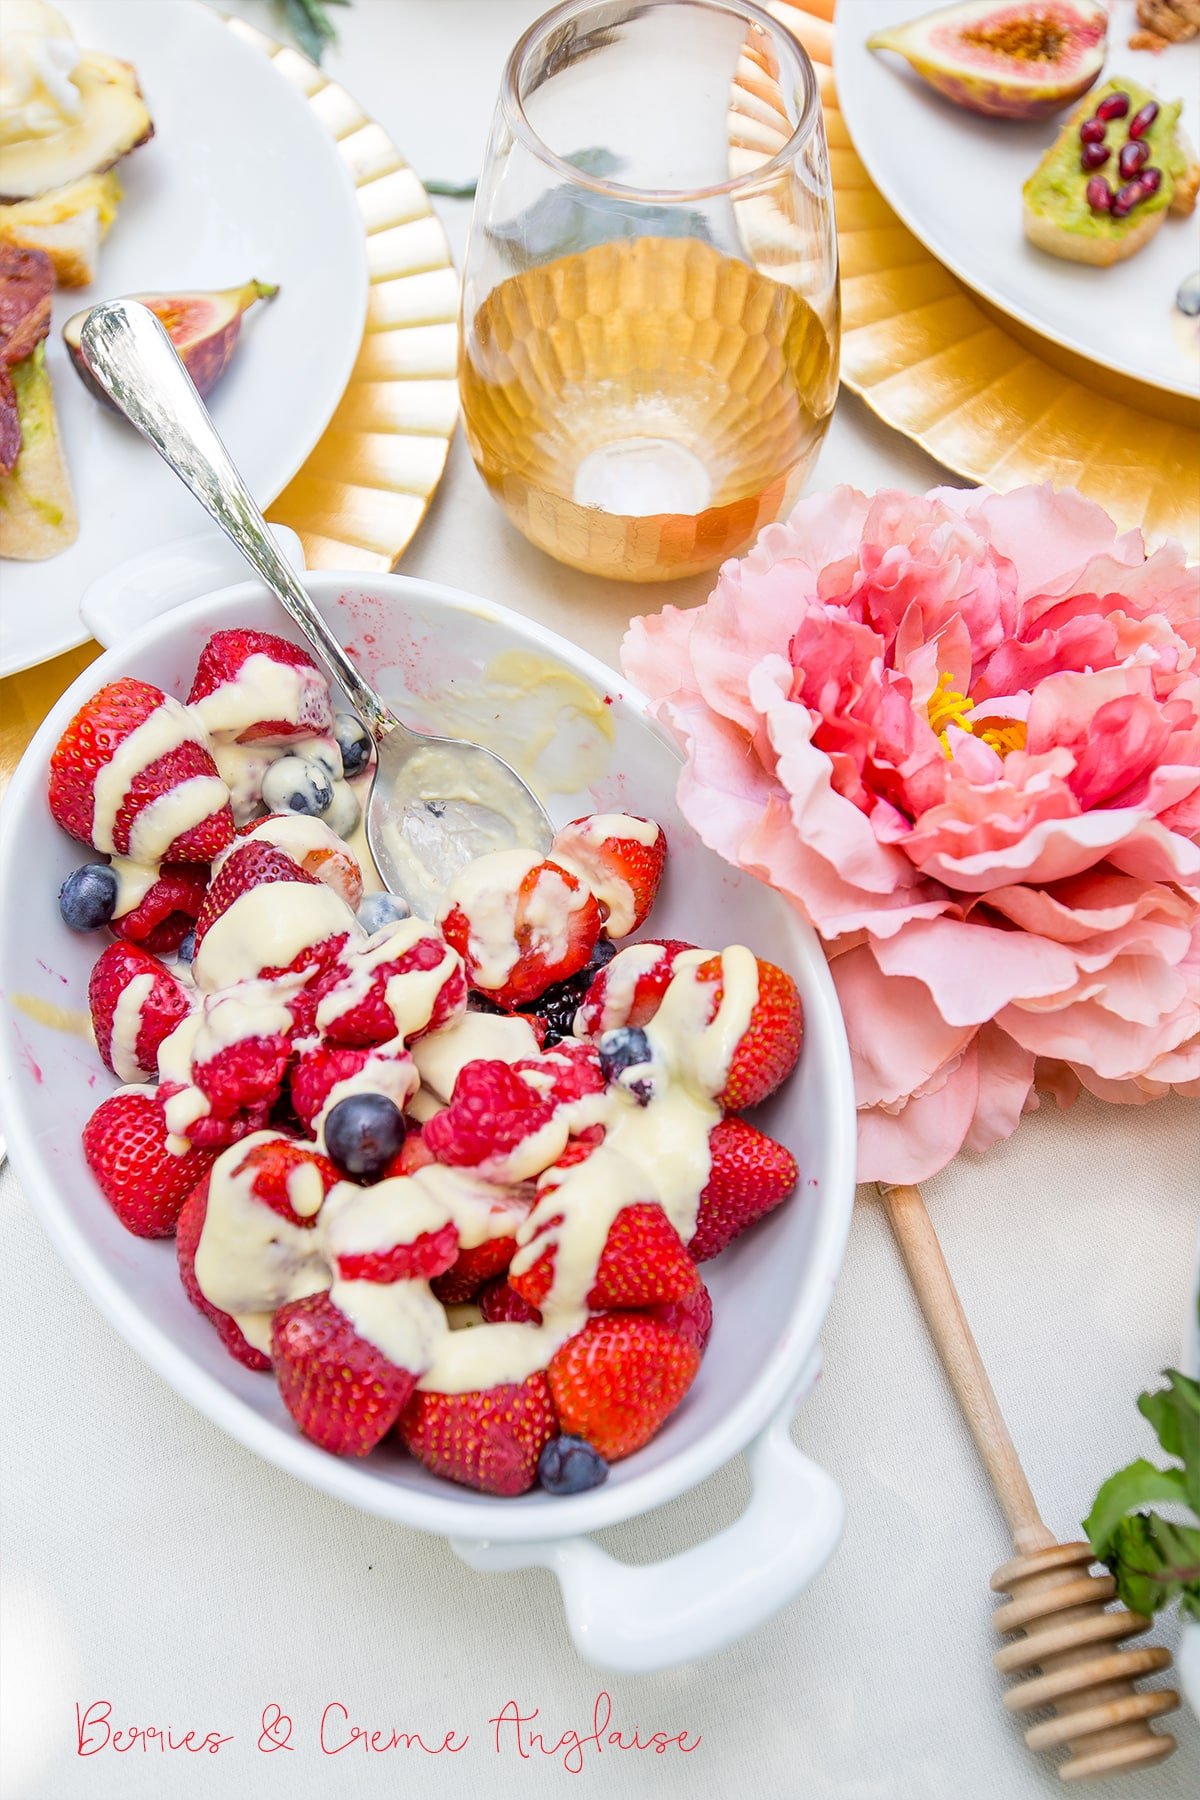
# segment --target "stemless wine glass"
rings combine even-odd
[[[463,285],[460,379],[466,430],[475,463],[516,526],[541,549],[584,571],[636,581],[670,579],[706,570],[742,548],[794,498],[819,448],[836,397],[840,322],[836,246],[826,144],[815,76],[803,49],[787,30],[747,0],[566,0],[529,29],[509,57],[476,201]]]

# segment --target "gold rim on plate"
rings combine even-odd
[[[225,20],[233,32],[271,58],[281,76],[302,92],[333,137],[352,174],[366,234],[370,284],[363,340],[349,383],[327,427],[304,465],[267,510],[270,520],[290,526],[301,538],[309,567],[384,572],[394,567],[420,524],[443,473],[458,414],[456,369],[458,281],[445,235],[422,185],[380,126],[369,119],[345,90],[329,80],[303,56],[236,18]],[[78,674],[100,654],[100,646],[90,640],[67,653],[0,680],[0,792],[46,712]]]
[[[816,69],[828,135],[841,264],[843,321],[841,379],[876,415],[963,478],[1003,490],[1034,481],[1073,487],[1103,506],[1122,528],[1141,527],[1149,538],[1177,537],[1192,558],[1200,556],[1200,411],[1195,402],[1147,387],[1048,342],[983,301],[933,257],[887,205],[855,152],[837,101],[833,70],[834,0],[771,0],[770,10],[802,42]]]

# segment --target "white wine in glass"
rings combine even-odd
[[[589,572],[640,582],[695,574],[742,550],[794,498],[815,456],[836,398],[839,319],[836,252],[825,145],[814,74],[797,42],[756,7],[736,0],[571,0],[532,27],[510,57],[477,201],[464,283],[460,380],[467,437],[480,472],[517,527],[552,556]]]

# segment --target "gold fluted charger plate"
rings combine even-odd
[[[803,43],[817,71],[829,142],[842,278],[841,380],[880,417],[958,475],[1002,490],[1038,480],[1075,488],[1106,509],[1122,528],[1141,527],[1151,539],[1168,536],[1182,540],[1192,558],[1200,556],[1200,406],[1107,371],[1041,338],[985,303],[934,258],[883,200],[855,151],[838,105],[832,64],[834,0],[772,0],[770,9]]]
[[[271,58],[280,74],[303,93],[332,136],[353,177],[366,235],[370,284],[364,335],[350,381],[324,433],[301,469],[267,511],[271,521],[291,526],[302,540],[308,567],[384,571],[392,569],[414,536],[443,472],[458,413],[456,373],[458,282],[445,235],[421,183],[379,125],[368,118],[345,90],[329,80],[307,59],[238,19],[228,19],[229,29]],[[97,643],[92,642],[0,681],[0,792],[45,713],[75,677],[101,652]]]

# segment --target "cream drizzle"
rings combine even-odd
[[[145,972],[134,977],[119,994],[113,1015],[110,1048],[110,1059],[113,1071],[122,1082],[132,1084],[150,1080],[150,1074],[143,1070],[137,1054],[136,1045],[141,1023],[142,1009],[155,984],[157,977],[155,972]]]
[[[206,743],[189,710],[173,697],[165,695],[153,711],[118,744],[108,762],[96,772],[93,785],[92,843],[99,850],[112,854],[117,851],[113,836],[118,813],[137,776],[163,757],[189,743]]]
[[[286,968],[301,952],[343,932],[352,940],[361,940],[365,935],[351,910],[331,888],[319,883],[281,881],[262,884],[239,895],[205,932],[192,966],[198,987],[212,992],[258,976],[263,968]]]

